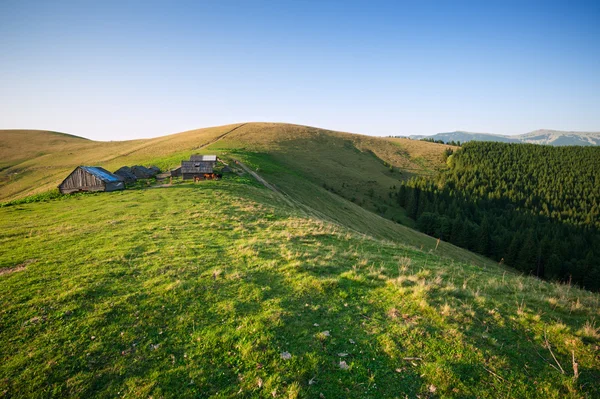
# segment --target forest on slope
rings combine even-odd
[[[544,278],[573,282],[592,290],[600,290],[600,147],[556,147],[522,144],[512,144],[492,142],[470,142],[454,153],[446,152],[448,168],[433,177],[417,177],[400,186],[397,197],[399,204],[406,208],[408,216],[416,220],[418,229],[425,233],[479,253],[511,266],[525,273]]]

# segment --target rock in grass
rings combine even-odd
[[[285,360],[287,360],[291,359],[292,355],[288,352],[286,351],[281,353],[281,358]]]

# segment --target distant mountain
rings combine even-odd
[[[556,146],[578,145],[581,146],[595,146],[600,145],[600,132],[587,132],[565,131],[561,131],[543,129],[517,136],[521,142],[524,142],[538,144],[544,144]]]
[[[485,133],[477,133],[462,131],[458,131],[434,134],[430,136],[420,135],[416,135],[408,136],[412,139],[418,139],[429,138],[435,140],[441,140],[447,143],[452,141],[456,142],[460,141],[462,143],[470,141],[486,141],[516,143],[525,143],[540,144],[556,146],[568,146],[572,145],[579,146],[595,146],[600,145],[600,132],[589,132],[561,131],[544,129],[540,129],[526,134],[510,136]]]

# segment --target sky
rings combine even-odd
[[[287,122],[372,135],[430,134],[459,130],[515,135],[541,128],[600,132],[600,1],[401,1],[309,1],[305,0],[239,1],[51,1],[1,0],[0,5],[0,129],[26,128],[60,131],[101,141],[154,137],[197,128],[251,121]]]

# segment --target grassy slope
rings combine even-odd
[[[174,187],[68,197],[62,200],[0,208],[0,270],[20,270],[0,275],[0,397],[236,397],[417,397],[599,397],[600,389],[599,332],[592,324],[600,314],[598,295],[505,272],[497,266],[482,267],[450,260],[432,251],[426,252],[395,242],[373,238],[316,218],[305,206],[289,206],[276,194],[247,179],[233,178],[220,181],[178,185]],[[579,378],[573,379],[572,353],[578,363]],[[289,352],[292,359],[281,359],[282,352]]]
[[[200,147],[210,142],[239,125],[228,125],[219,127],[195,130],[174,135],[145,140],[137,140],[118,142],[97,142],[66,135],[59,136],[65,138],[62,144],[55,139],[53,134],[47,132],[27,131],[0,131],[0,159],[7,160],[0,169],[0,200],[12,199],[53,189],[78,165],[98,165],[113,171],[124,165],[143,164],[156,164],[163,168],[176,164]],[[58,145],[48,145],[54,142]],[[20,155],[21,150],[24,155]]]
[[[372,181],[376,181],[383,187],[395,184],[400,176],[389,172],[389,168],[382,166],[385,161],[405,170],[405,177],[413,173],[425,172],[439,164],[439,156],[446,146],[430,143],[383,139],[289,124],[259,123],[247,123],[200,129],[152,139],[117,142],[98,142],[58,133],[34,131],[0,131],[0,200],[14,199],[56,187],[74,167],[84,164],[102,166],[110,170],[115,170],[124,165],[131,165],[136,163],[155,164],[163,168],[173,167],[179,164],[181,159],[225,135],[223,147],[279,154],[283,157],[290,155],[298,156],[296,166],[301,166],[306,162],[316,163],[309,166],[339,177],[356,177],[357,171],[363,170],[362,179],[371,179],[371,185],[380,190]],[[345,176],[343,171],[354,168],[353,175]],[[362,154],[362,163],[357,164]]]
[[[30,130],[0,130],[0,170],[10,166],[17,165],[21,162],[58,151],[68,151],[81,145],[85,144],[88,140],[79,137],[66,134],[48,131]]]
[[[5,177],[5,184],[0,187],[0,198],[12,198],[55,187],[77,164],[100,165],[114,171],[122,165],[143,164],[156,164],[164,168],[177,166],[182,159],[208,145],[202,152],[218,153],[225,158],[240,159],[246,161],[282,190],[295,199],[306,212],[379,238],[400,241],[429,250],[436,246],[435,240],[418,232],[380,217],[368,211],[375,211],[409,225],[411,221],[404,218],[404,211],[394,206],[394,201],[389,195],[399,180],[407,178],[416,173],[426,173],[441,165],[441,154],[447,146],[418,141],[376,138],[297,125],[266,123],[248,123],[201,129],[153,139],[122,142],[100,142],[86,141],[79,143],[77,149],[56,149],[44,156],[19,163],[10,168],[0,172],[0,184]],[[454,259],[482,264],[488,262],[483,258],[446,243],[440,243],[444,253]],[[19,171],[18,177],[8,178],[15,170]],[[394,167],[393,173],[385,163]],[[34,148],[38,141],[31,141]]]

